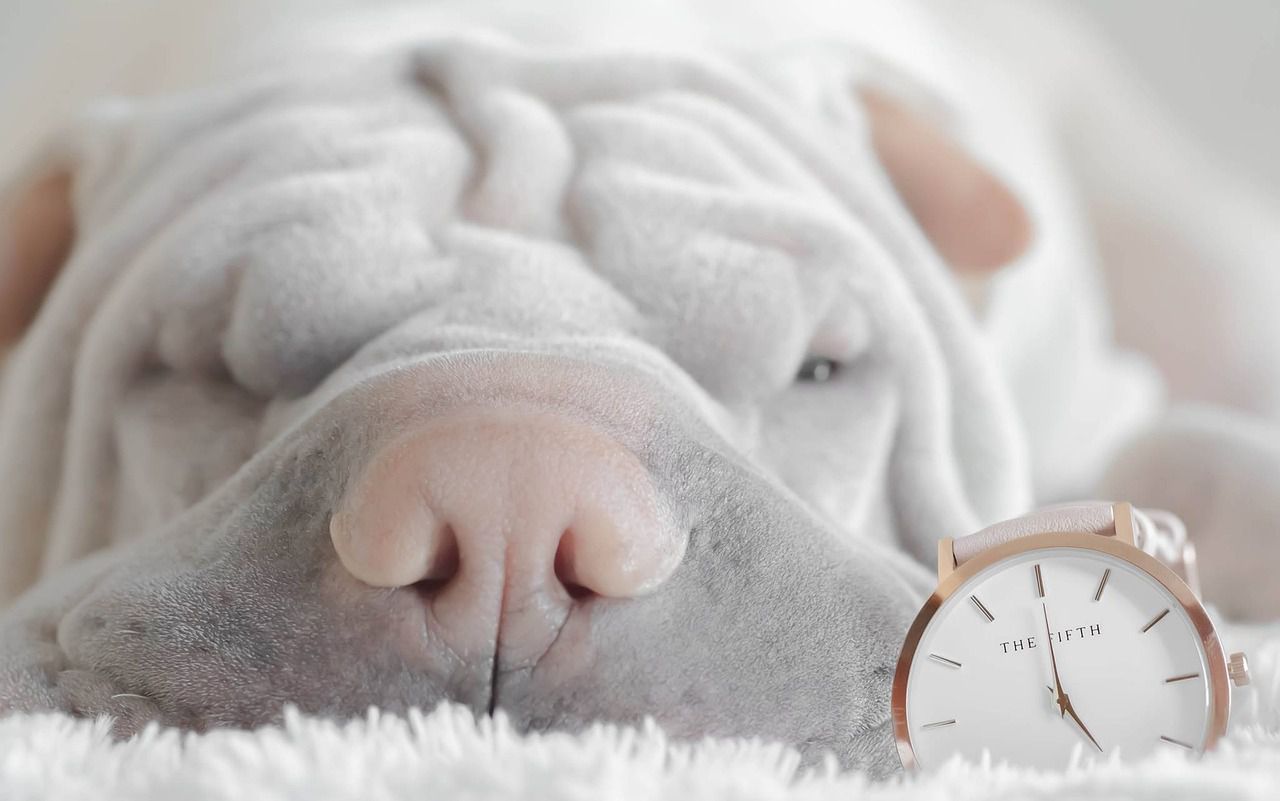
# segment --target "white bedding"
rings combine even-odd
[[[32,798],[229,799],[525,799],[882,799],[886,801],[1026,798],[1049,799],[1254,799],[1272,801],[1280,796],[1280,625],[1266,628],[1230,628],[1226,645],[1247,648],[1252,658],[1253,685],[1237,693],[1231,732],[1214,753],[1196,760],[1173,748],[1137,765],[1109,764],[1048,773],[955,762],[933,773],[875,784],[859,773],[800,769],[798,757],[787,748],[769,743],[707,740],[693,745],[671,742],[653,725],[636,730],[599,726],[576,737],[564,734],[520,736],[501,719],[476,721],[465,708],[448,706],[404,718],[372,713],[365,719],[341,724],[290,714],[283,725],[251,733],[224,730],[196,736],[150,729],[129,742],[112,743],[106,722],[78,721],[57,714],[0,719],[0,797],[10,801]]]

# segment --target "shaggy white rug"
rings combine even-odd
[[[601,725],[581,734],[519,735],[501,718],[476,720],[465,708],[449,706],[403,718],[370,712],[366,719],[339,724],[289,713],[282,725],[253,732],[219,731],[197,736],[152,728],[126,743],[112,742],[107,721],[79,721],[60,715],[18,716],[0,720],[0,799],[234,799],[559,799],[835,799],[912,800],[1015,799],[1280,799],[1280,628],[1232,628],[1227,644],[1249,649],[1254,677],[1252,687],[1237,693],[1231,733],[1215,752],[1197,760],[1172,749],[1137,765],[1105,764],[1047,773],[955,762],[936,772],[883,782],[826,767],[804,771],[795,752],[776,744],[736,741],[672,742],[653,724],[633,730]]]

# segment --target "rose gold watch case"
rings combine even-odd
[[[905,770],[919,769],[911,742],[906,713],[908,683],[912,663],[922,635],[940,607],[977,573],[1000,561],[1024,552],[1049,548],[1075,548],[1100,552],[1124,559],[1149,575],[1171,592],[1190,618],[1201,641],[1208,665],[1210,694],[1210,724],[1202,750],[1209,750],[1226,731],[1230,710],[1230,692],[1226,657],[1213,624],[1194,592],[1168,567],[1120,537],[1102,536],[1092,532],[1038,534],[1006,542],[974,557],[956,568],[950,552],[951,540],[944,540],[939,547],[941,581],[915,618],[907,634],[897,665],[892,688],[891,709],[895,738],[900,758]],[[950,571],[944,568],[944,559],[952,559]]]

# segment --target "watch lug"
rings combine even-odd
[[[956,564],[953,545],[955,539],[947,537],[940,540],[938,544],[938,579],[939,583],[945,580],[956,568]]]
[[[1116,539],[1136,548],[1132,505],[1126,502],[1120,502],[1113,505],[1114,526]]]

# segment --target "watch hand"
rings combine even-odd
[[[1064,700],[1065,696],[1056,664],[1056,659],[1051,632],[1047,616],[1047,606],[1042,602],[1042,609],[1044,616],[1046,628],[1046,637],[1048,641],[1051,655],[1051,660],[1055,685],[1056,685],[1055,698],[1060,710],[1060,716],[1064,716],[1067,708],[1066,703]]]
[[[1093,736],[1084,723],[1077,714],[1070,703],[1069,699],[1065,695],[1066,705],[1066,714],[1069,714],[1099,751],[1101,753],[1105,752]]]
[[[1104,752],[1101,747],[1076,712],[1063,688],[1056,664],[1056,656],[1053,646],[1052,634],[1047,617],[1047,606],[1042,603],[1042,610],[1044,615],[1046,627],[1046,634],[1049,644],[1056,691],[1051,687],[1046,688],[1055,693],[1055,698],[1060,710],[1060,717],[1069,714],[1076,723],[1100,752]]]

